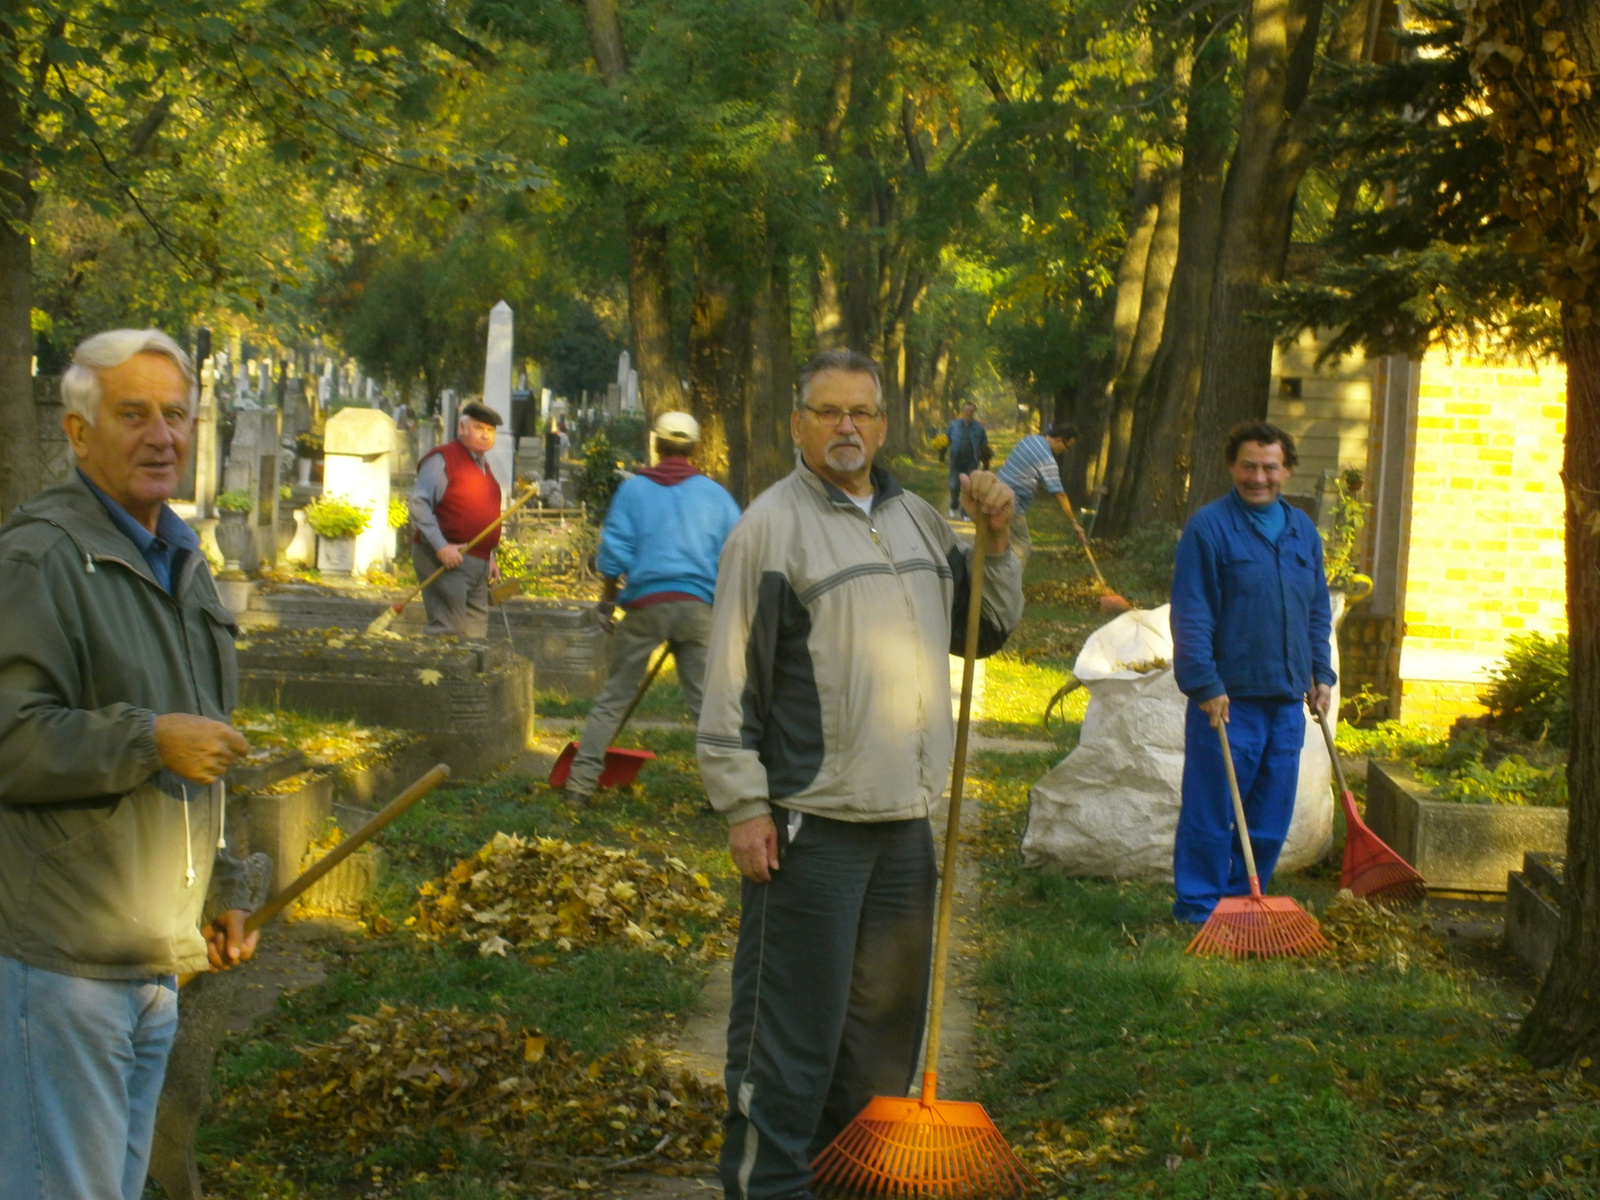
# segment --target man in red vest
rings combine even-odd
[[[427,619],[425,633],[483,638],[487,636],[488,585],[499,574],[493,556],[501,535],[498,527],[469,551],[464,546],[499,517],[503,503],[500,485],[489,468],[486,457],[496,440],[501,414],[483,404],[469,403],[461,408],[456,439],[429,452],[418,464],[418,475],[408,504],[413,532],[413,561],[418,579],[426,579],[442,566],[448,568],[438,580],[422,590]]]

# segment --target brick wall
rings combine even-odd
[[[1559,364],[1544,364],[1536,371],[1460,358],[1453,363],[1437,350],[1424,359],[1416,415],[1402,636],[1400,643],[1400,719],[1442,723],[1464,713],[1480,712],[1475,693],[1487,670],[1501,655],[1509,635],[1529,631],[1551,634],[1566,631],[1563,492],[1559,477],[1565,420],[1565,375]]]
[[[1340,696],[1347,702],[1367,684],[1376,693],[1392,699],[1396,693],[1392,677],[1395,621],[1393,617],[1370,614],[1358,606],[1345,616],[1339,630],[1340,674]],[[1371,709],[1371,719],[1383,719],[1392,704],[1388,701]],[[1347,718],[1354,719],[1353,711],[1346,711]]]

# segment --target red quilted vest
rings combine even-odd
[[[486,466],[480,466],[465,447],[457,440],[452,441],[429,452],[421,461],[437,454],[443,457],[448,482],[444,496],[435,507],[435,515],[441,530],[451,544],[466,544],[501,514],[502,498],[499,483]],[[500,541],[501,529],[497,527],[470,551],[473,556],[488,559]],[[420,534],[413,534],[413,541],[421,541]]]

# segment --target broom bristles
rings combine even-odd
[[[1215,955],[1235,958],[1308,957],[1326,952],[1329,948],[1317,921],[1290,898],[1245,896],[1223,898],[1187,948],[1187,952],[1199,955]]]
[[[949,1200],[982,1200],[989,1197],[1024,1196],[1039,1185],[978,1103],[907,1100],[876,1098],[812,1162],[816,1186],[823,1194]]]

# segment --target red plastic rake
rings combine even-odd
[[[1289,897],[1263,897],[1225,725],[1220,723],[1217,727],[1241,845],[1249,879],[1250,896],[1222,898],[1187,948],[1188,953],[1239,958],[1310,957],[1326,952],[1329,948],[1317,921]]]
[[[1319,713],[1318,718],[1333,765],[1347,827],[1341,874],[1341,888],[1349,889],[1357,898],[1378,899],[1390,903],[1420,903],[1427,895],[1426,879],[1366,826],[1356,808],[1354,797],[1347,784],[1325,713]]]

